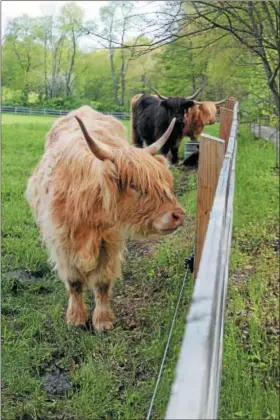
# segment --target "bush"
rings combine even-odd
[[[88,98],[83,98],[75,96],[67,97],[58,97],[47,99],[43,99],[42,97],[38,96],[34,102],[34,95],[32,98],[33,100],[26,103],[20,95],[21,94],[15,94],[13,95],[7,95],[2,99],[2,104],[7,106],[22,107],[27,106],[25,107],[44,109],[51,109],[64,110],[69,111],[78,108],[83,105],[89,105],[94,109],[98,111],[105,112],[129,112],[129,108],[125,107],[117,106],[112,102],[106,101],[103,103],[97,101],[93,101]]]

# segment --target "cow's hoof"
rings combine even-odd
[[[110,309],[105,311],[102,309],[96,308],[93,314],[92,321],[94,328],[99,331],[109,330],[113,328],[114,326],[114,320],[115,318],[113,313]]]
[[[86,322],[87,318],[87,314],[85,309],[83,308],[79,309],[81,310],[76,310],[75,312],[72,310],[68,310],[66,316],[66,320],[67,324],[75,326],[84,326]]]
[[[96,320],[97,321],[93,321],[94,328],[98,331],[102,331],[109,330],[113,329],[114,325],[112,321]]]

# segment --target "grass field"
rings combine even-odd
[[[23,125],[30,124],[40,124],[44,125],[47,124],[49,128],[50,126],[56,119],[56,117],[46,116],[29,115],[7,114],[2,114],[2,124],[25,124]],[[128,129],[129,125],[129,121],[124,120],[124,124]]]
[[[50,124],[54,121],[55,121],[56,117],[46,116],[29,115],[9,114],[5,114],[5,113],[1,115],[2,123],[3,124],[25,124],[23,125],[30,124]]]
[[[275,169],[275,148],[271,143],[259,139],[255,140],[241,128],[238,140],[238,150],[236,168],[236,179],[233,239],[231,255],[231,274],[229,284],[227,315],[225,326],[225,333],[220,418],[225,420],[234,418],[249,419],[279,419],[279,278],[279,227],[278,223],[279,207],[279,173]]]
[[[177,195],[188,214],[184,228],[174,236],[137,243],[129,243],[122,279],[116,282],[113,303],[117,321],[115,329],[107,334],[67,327],[64,321],[67,299],[64,286],[49,267],[45,250],[41,248],[38,233],[23,195],[27,179],[42,154],[45,136],[52,122],[47,118],[2,115],[3,128],[2,133],[2,274],[2,418],[6,420],[19,419],[142,419],[146,415],[184,272],[183,261],[193,246],[194,236],[196,174],[173,168]],[[271,419],[279,417],[277,398],[277,292],[277,173],[271,169],[274,163],[273,146],[266,142],[253,139],[242,129],[239,139],[231,274],[225,337],[220,418]],[[153,418],[160,419],[164,417],[192,289],[191,281],[185,291],[157,398]],[[209,132],[217,135],[217,126],[211,126]],[[88,306],[92,303],[89,295]]]

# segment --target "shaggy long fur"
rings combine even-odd
[[[165,131],[173,118],[176,117],[176,123],[170,137],[161,150],[162,154],[166,157],[170,154],[172,163],[176,163],[178,160],[178,150],[183,137],[184,121],[184,115],[195,103],[183,97],[175,97],[162,100],[156,96],[147,94],[143,94],[141,95],[135,95],[131,101],[131,134],[132,142],[138,147],[144,147],[145,144],[149,145],[155,142],[156,138],[160,137]]]
[[[102,115],[89,107],[84,106],[55,122],[47,137],[44,154],[29,180],[26,195],[41,233],[43,241],[48,248],[51,261],[58,271],[61,278],[65,283],[70,295],[67,317],[68,322],[76,325],[85,323],[86,312],[81,295],[85,287],[94,288],[97,305],[92,319],[95,327],[101,329],[111,328],[114,318],[108,301],[113,280],[121,276],[121,262],[126,238],[132,234],[144,235],[155,233],[163,215],[170,210],[181,209],[173,193],[173,180],[171,172],[166,168],[166,160],[161,156],[151,156],[145,151],[128,145],[124,126],[115,118]],[[114,160],[99,161],[90,150],[74,115],[82,119],[91,137],[104,149],[113,150]]]
[[[136,119],[137,103],[140,98],[143,94],[136,94],[132,99],[130,105],[130,128],[131,130],[130,135],[130,139],[132,144],[137,145],[136,138],[136,123],[135,125]]]
[[[213,102],[209,101],[210,102],[204,102],[189,109],[187,114],[185,112],[184,124],[185,122],[184,131],[184,135],[189,137],[193,140],[196,140],[202,132],[205,125],[210,125],[216,123],[216,114],[220,107]]]

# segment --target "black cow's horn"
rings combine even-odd
[[[165,100],[169,98],[164,96],[163,96],[154,88],[150,86],[151,90],[153,90],[157,95],[160,99]]]
[[[146,151],[152,155],[155,155],[163,146],[166,142],[170,136],[176,122],[176,118],[173,118],[169,126],[165,132],[156,142],[145,148]]]
[[[203,85],[202,87],[201,87],[191,96],[190,97],[186,97],[187,100],[190,100],[195,99],[204,87]]]

